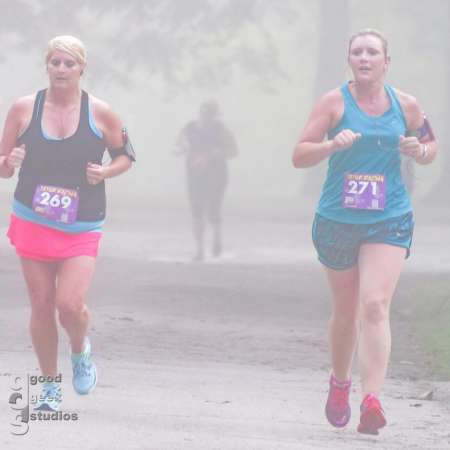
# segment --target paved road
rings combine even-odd
[[[309,242],[309,226],[288,222],[234,220],[229,224],[227,238],[228,248],[222,260],[203,264],[188,263],[191,250],[190,236],[182,220],[172,222],[169,228],[155,217],[147,226],[112,221],[105,236],[95,281],[89,300],[93,314],[92,340],[100,377],[96,391],[88,397],[77,397],[71,389],[66,338],[61,337],[60,358],[63,377],[63,411],[77,414],[78,420],[29,422],[29,433],[23,436],[12,436],[13,412],[8,402],[14,377],[38,373],[27,330],[28,306],[16,259],[4,239],[0,244],[3,266],[0,272],[3,287],[0,386],[0,447],[15,449],[131,449],[174,450],[374,449],[450,449],[450,385],[424,379],[426,372],[404,308],[407,303],[405,288],[419,276],[425,280],[429,271],[449,271],[450,265],[445,255],[436,264],[434,252],[441,254],[443,239],[450,239],[441,229],[419,227],[416,236],[416,253],[421,255],[411,259],[399,290],[393,316],[394,340],[393,359],[383,399],[389,425],[378,438],[362,436],[355,432],[358,419],[359,391],[357,383],[352,394],[353,419],[345,430],[333,430],[324,419],[323,409],[327,386],[328,358],[324,332],[329,309],[327,288]],[[434,391],[433,401],[417,399],[430,388]]]

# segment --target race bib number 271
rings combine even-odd
[[[385,208],[386,198],[386,183],[385,176],[381,174],[351,173],[346,173],[344,177],[343,196],[343,206],[346,208],[350,208],[372,210],[382,210]]]
[[[37,185],[33,199],[32,209],[48,219],[59,222],[70,224],[76,222],[79,202],[78,190],[45,185]]]

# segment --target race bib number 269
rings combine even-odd
[[[79,196],[77,190],[45,185],[37,185],[33,199],[32,209],[36,212],[51,220],[69,224],[76,221],[79,202]]]

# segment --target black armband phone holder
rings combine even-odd
[[[436,139],[435,138],[435,137],[432,129],[430,123],[425,115],[424,116],[424,120],[423,124],[419,129],[415,130],[408,130],[406,136],[412,136],[417,137],[417,139],[421,142],[425,142]]]
[[[133,147],[129,138],[128,131],[127,133],[126,127],[122,129],[123,142],[123,146],[119,148],[113,149],[108,149],[108,153],[109,153],[111,158],[113,159],[118,156],[122,155],[126,155],[127,156],[134,162],[136,161],[136,155]]]

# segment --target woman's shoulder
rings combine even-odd
[[[314,110],[320,114],[325,114],[329,115],[334,118],[334,117],[341,116],[343,111],[344,107],[343,97],[341,87],[337,87],[327,92],[323,95],[319,99],[316,103]]]
[[[397,97],[400,103],[403,108],[417,108],[419,104],[417,98],[412,95],[403,91],[402,91],[395,87],[391,87],[391,88]]]
[[[114,148],[120,146],[122,141],[122,135],[123,125],[119,116],[106,101],[100,99],[88,93],[89,97],[89,102],[94,121],[96,126],[103,134],[109,147]]]
[[[321,116],[326,117],[329,124],[329,128],[334,128],[341,118],[344,112],[344,104],[342,92],[342,88],[338,87],[331,90],[326,93],[320,98],[316,104],[314,109],[313,114]]]
[[[109,103],[89,93],[88,94],[89,101],[94,113],[101,114],[99,115],[112,113],[112,109]]]
[[[27,95],[17,98],[11,105],[8,112],[8,120],[16,124],[17,129],[23,132],[26,128],[30,122],[33,114],[34,105],[36,98],[36,93]]]
[[[33,109],[37,93],[33,93],[33,94],[26,95],[18,98],[13,102],[11,106],[11,110],[17,112],[27,112]]]
[[[411,126],[416,127],[416,122],[418,122],[420,127],[420,123],[422,120],[423,113],[418,101],[413,95],[404,92],[394,87],[391,88],[395,94],[406,117],[408,125],[413,125]]]
[[[97,124],[104,132],[104,127],[108,128],[111,126],[115,126],[120,120],[118,115],[112,108],[109,103],[92,95],[93,94],[89,94],[89,99],[90,107],[94,118]]]
[[[325,104],[329,106],[337,105],[341,103],[342,103],[343,98],[342,91],[342,87],[337,87],[325,93],[319,100],[319,102],[323,102]]]

